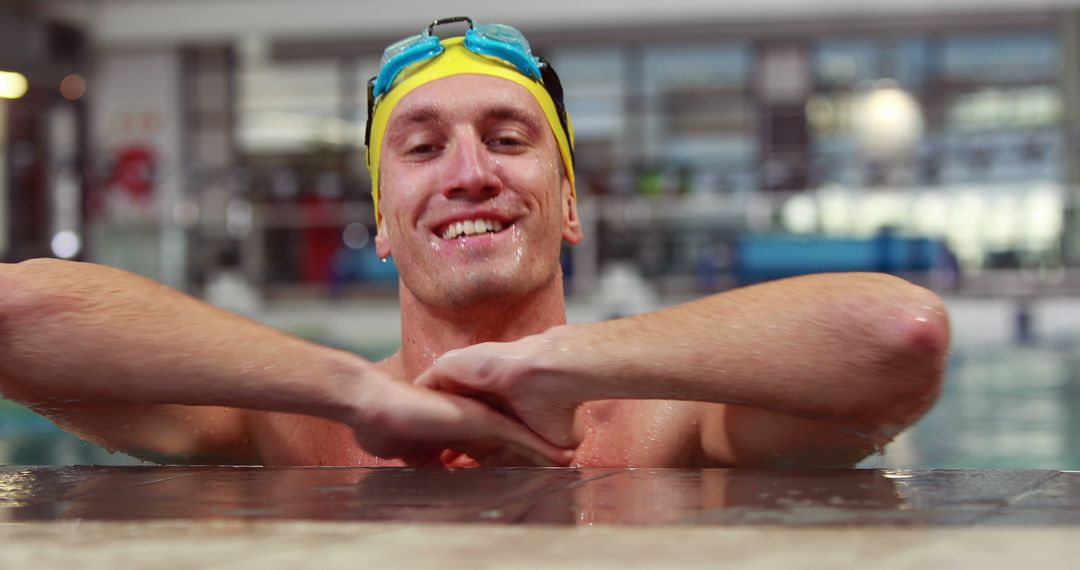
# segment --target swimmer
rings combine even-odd
[[[387,50],[379,75],[369,83],[368,161],[373,181],[379,256],[393,257],[400,272],[401,349],[380,363],[312,343],[218,309],[156,283],[106,266],[53,260],[34,260],[0,266],[0,390],[85,440],[161,463],[372,466],[793,467],[851,466],[882,447],[931,407],[942,386],[949,335],[948,317],[938,296],[898,278],[874,274],[831,274],[800,277],[733,290],[640,316],[586,324],[567,325],[559,248],[582,240],[574,176],[572,126],[563,109],[561,87],[549,64],[532,56],[527,43],[513,27],[468,23],[466,35],[440,39],[441,22]]]

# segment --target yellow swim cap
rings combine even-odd
[[[554,101],[542,83],[525,76],[512,65],[500,59],[474,53],[463,45],[464,37],[454,37],[440,41],[445,50],[436,57],[416,63],[401,72],[392,88],[379,99],[372,112],[369,142],[366,150],[367,160],[372,182],[372,193],[377,228],[381,220],[379,209],[379,169],[381,149],[388,121],[396,105],[409,93],[422,85],[447,77],[465,74],[489,75],[509,80],[526,88],[538,102],[556,138],[571,187],[572,195],[577,199],[572,156],[573,132],[567,115],[565,133]]]

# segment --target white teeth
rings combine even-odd
[[[453,239],[459,236],[465,236],[476,235],[491,232],[497,232],[503,230],[503,225],[500,221],[494,220],[476,219],[453,223],[449,224],[442,234],[443,239]]]

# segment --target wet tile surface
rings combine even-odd
[[[560,526],[627,525],[733,526],[746,525],[779,525],[799,527],[877,526],[1080,525],[1080,472],[980,470],[680,470],[530,469],[522,468],[461,470],[374,468],[95,467],[0,467],[0,521],[340,521],[455,523],[529,523]]]
[[[1080,473],[1055,471],[759,470],[606,470],[532,469],[417,470],[384,468],[75,467],[33,468],[0,466],[0,568],[142,568],[275,569],[376,567],[452,570],[484,568],[637,569],[773,568],[788,567],[828,569],[870,565],[875,568],[1017,568],[1037,559],[1045,565],[1072,567],[1080,553]]]

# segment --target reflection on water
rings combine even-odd
[[[949,468],[1014,468],[1080,469],[1080,344],[1066,343],[969,349],[953,355],[945,389],[936,407],[912,429],[887,448],[886,455],[863,462],[866,467]],[[112,454],[61,432],[47,421],[7,401],[0,400],[0,463],[30,465],[73,464],[126,465],[138,462],[122,454]]]
[[[949,468],[1027,468],[1080,469],[1080,346],[1071,342],[1036,346],[1015,346],[969,350],[952,356],[946,387],[936,407],[912,429],[886,450],[885,456],[865,462],[866,466],[882,466]]]

